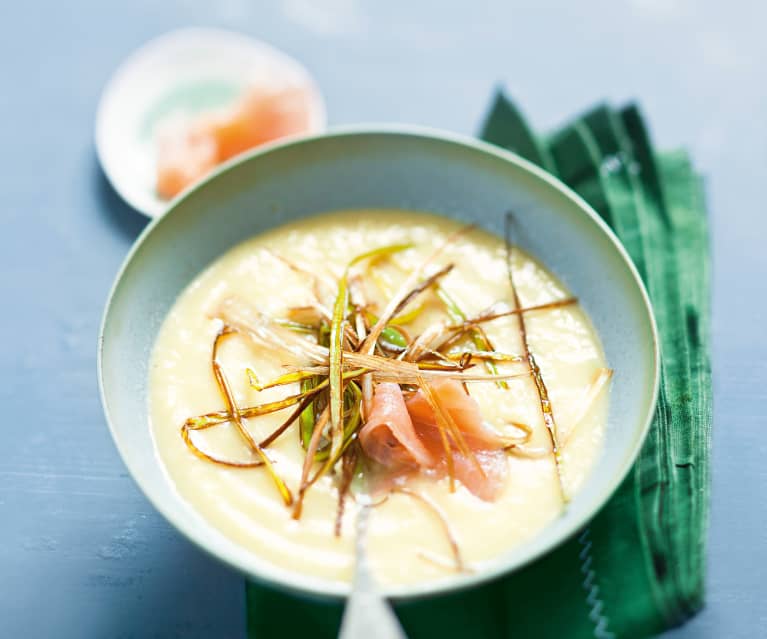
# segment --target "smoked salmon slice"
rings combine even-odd
[[[210,172],[218,163],[218,150],[215,140],[204,123],[198,123],[187,127],[179,126],[165,130],[158,138],[158,155],[157,192],[163,198],[170,199],[196,180]]]
[[[360,442],[365,453],[391,471],[431,469],[442,475],[447,473],[447,456],[434,412],[420,389],[405,401],[397,383],[378,383],[375,388],[371,413],[367,422],[360,432]],[[483,500],[490,501],[496,500],[505,485],[508,468],[504,440],[483,422],[478,404],[456,380],[447,379],[429,382],[441,405],[450,415],[463,436],[472,456],[464,455],[453,443],[450,453],[455,476],[471,493]]]
[[[411,469],[434,466],[436,461],[422,443],[414,429],[399,385],[395,383],[378,383],[375,387],[371,413],[359,434],[360,442],[367,455],[387,468],[392,470]]]
[[[490,450],[504,448],[506,443],[495,431],[487,426],[483,421],[478,403],[467,393],[460,382],[454,379],[440,379],[428,382],[439,399],[443,408],[448,411],[463,435],[470,449],[475,450],[488,449]],[[420,435],[429,439],[440,439],[436,416],[432,408],[424,396],[423,392],[419,390],[407,400],[406,404],[408,412]]]
[[[255,146],[290,135],[307,132],[311,125],[311,96],[307,88],[272,89],[254,88],[245,93],[241,101],[228,110],[215,114],[205,114],[190,123],[177,124],[158,134],[157,191],[162,198],[170,198],[208,173],[218,164]]]

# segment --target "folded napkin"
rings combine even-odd
[[[652,146],[640,111],[632,105],[616,110],[602,104],[550,134],[536,136],[514,105],[500,92],[496,97],[481,132],[482,139],[514,151],[560,178],[594,207],[620,238],[645,282],[655,310],[661,342],[662,368],[659,401],[649,435],[634,467],[614,496],[586,527],[571,540],[523,570],[466,592],[397,606],[397,611],[410,639],[442,637],[573,639],[592,637],[599,639],[648,637],[685,621],[703,605],[709,483],[709,445],[711,421],[711,376],[709,356],[709,259],[707,221],[701,180],[684,151],[657,152]],[[341,605],[306,601],[249,582],[247,589],[248,632],[251,639],[300,636],[322,639],[336,636],[342,611]]]

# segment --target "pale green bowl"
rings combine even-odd
[[[432,212],[476,224],[501,235],[504,212],[513,210],[517,224],[516,242],[545,263],[580,299],[602,339],[609,364],[615,371],[604,451],[593,472],[564,514],[529,542],[510,551],[480,573],[456,576],[434,584],[390,588],[386,594],[403,599],[466,587],[516,569],[547,552],[580,529],[612,495],[633,463],[649,426],[657,394],[659,363],[655,324],[648,298],[634,267],[615,236],[587,204],[557,180],[517,156],[468,138],[414,128],[378,129],[341,130],[321,136],[272,146],[230,163],[174,202],[166,214],[152,222],[138,239],[118,276],[106,307],[100,340],[99,373],[103,405],[114,440],[132,476],[156,508],[179,530],[206,551],[254,579],[280,587],[316,595],[343,596],[348,587],[282,570],[269,564],[229,540],[194,512],[174,490],[155,455],[148,422],[147,384],[150,355],[162,321],[183,288],[213,260],[244,239],[297,218],[340,209],[398,208]]]

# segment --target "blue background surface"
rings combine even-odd
[[[767,565],[767,520],[764,417],[767,401],[767,318],[764,184],[767,161],[767,84],[764,79],[767,45],[763,32],[767,11],[761,3],[642,0],[559,2],[426,2],[339,0],[116,2],[84,0],[0,3],[0,241],[2,246],[0,331],[0,410],[3,416],[0,462],[0,637],[219,637],[241,639],[245,635],[242,579],[189,545],[156,514],[128,476],[111,441],[99,403],[95,371],[98,324],[111,280],[145,220],[122,203],[103,179],[92,148],[94,113],[100,91],[115,66],[143,41],[177,26],[210,25],[240,29],[276,44],[307,63],[326,94],[331,124],[368,121],[416,122],[467,133],[476,131],[494,85],[502,82],[541,128],[553,126],[599,99],[640,99],[660,146],[687,145],[708,178],[714,258],[715,427],[708,608],[691,623],[667,637],[762,637],[767,623],[764,570]]]

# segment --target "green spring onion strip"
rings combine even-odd
[[[387,346],[391,346],[390,350],[405,350],[408,345],[408,341],[401,331],[394,326],[390,325],[384,328],[379,339],[379,343],[382,342]]]
[[[336,457],[344,443],[343,428],[343,394],[344,386],[342,374],[343,370],[343,341],[345,333],[346,315],[349,304],[348,280],[350,269],[355,265],[365,260],[395,253],[412,247],[411,243],[385,246],[364,253],[354,258],[348,265],[339,282],[338,291],[333,307],[330,330],[329,351],[329,388],[331,457]]]
[[[344,444],[343,449],[348,444],[349,440],[361,424],[361,402],[362,392],[356,383],[350,382],[346,387],[345,391],[344,412]],[[329,458],[329,449],[325,448],[318,451],[315,455],[315,461],[323,461]]]
[[[299,417],[299,425],[300,441],[305,451],[308,448],[315,422],[315,418],[314,403],[312,402],[302,411]],[[305,393],[313,389],[317,384],[318,376],[312,375],[301,381],[301,390]]]

